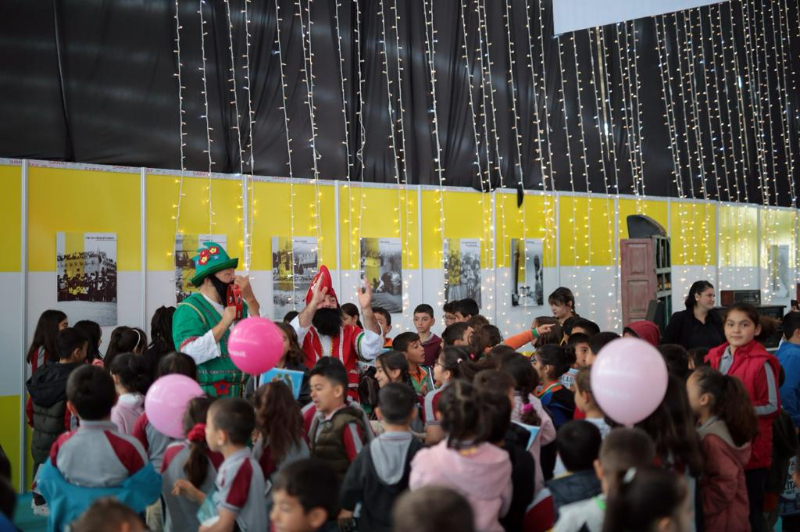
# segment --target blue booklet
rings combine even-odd
[[[302,371],[290,370],[278,368],[273,368],[273,369],[261,375],[258,382],[259,386],[271,382],[282,381],[289,387],[296,401],[299,397],[303,380],[304,373]]]
[[[530,425],[516,421],[512,421],[517,425],[525,429],[530,432],[530,435],[526,446],[526,450],[530,449],[540,429],[540,427]]]

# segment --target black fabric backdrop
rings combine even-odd
[[[391,183],[440,184],[486,189],[498,186],[566,190],[690,197],[791,205],[800,162],[797,77],[800,70],[800,15],[795,0],[735,0],[698,10],[649,19],[553,38],[549,0],[338,0],[279,0],[281,54],[277,53],[275,0],[249,1],[251,96],[254,125],[253,173],[260,175],[290,176],[279,57],[283,58],[293,177],[314,178],[310,118],[299,6],[306,22],[310,11],[315,137],[319,178]],[[0,156],[180,169],[180,163],[175,3],[167,0],[6,0],[0,4]],[[212,170],[218,172],[250,172],[250,130],[245,62],[244,0],[179,1],[185,168],[207,172],[209,167],[203,86],[199,8],[203,9]],[[436,84],[436,114],[433,110],[430,58],[426,53],[426,18],[433,14]],[[441,175],[436,160],[434,117],[438,118]],[[226,7],[230,9],[234,62],[232,66]],[[610,95],[610,102],[598,109],[596,94]],[[342,48],[343,98],[338,49],[340,35]],[[397,78],[399,36],[402,80]],[[362,59],[360,99],[357,58]],[[230,78],[233,70],[237,86],[235,101]],[[385,71],[391,80],[391,113]],[[509,32],[514,56],[509,70]],[[516,104],[518,128],[514,128],[513,100]],[[671,79],[664,91],[662,73]],[[397,158],[389,145],[394,136]],[[668,68],[659,67],[669,53]]]

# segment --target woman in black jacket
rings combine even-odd
[[[674,313],[670,319],[661,341],[662,344],[676,344],[681,345],[688,350],[701,347],[713,348],[725,342],[724,330],[721,317],[713,310],[715,305],[715,293],[713,285],[709,282],[704,280],[693,283],[685,302],[686,310]]]

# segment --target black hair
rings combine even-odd
[[[443,312],[446,313],[455,313],[455,311],[457,307],[458,300],[452,300],[454,301],[449,301],[444,303],[443,308]]]
[[[147,336],[141,329],[124,326],[119,326],[112,332],[104,361],[106,367],[110,367],[115,356],[121,353],[129,353],[138,351],[143,352],[147,345]]]
[[[619,334],[612,332],[601,332],[591,337],[589,341],[589,346],[590,350],[594,355],[598,355],[602,348],[613,341],[620,338]]]
[[[622,472],[615,489],[609,492],[602,532],[649,532],[653,530],[656,523],[665,518],[673,518],[690,493],[684,480],[673,472],[653,467],[648,467]],[[628,473],[634,478],[627,478]]]
[[[130,392],[135,392],[145,395],[152,382],[149,363],[142,355],[136,355],[132,353],[123,353],[116,356],[112,362],[109,370],[111,374],[118,377],[121,385]]]
[[[516,383],[511,375],[507,372],[496,369],[485,369],[478,372],[475,376],[473,383],[479,393],[495,393],[507,396],[509,390],[514,391]]]
[[[475,316],[480,314],[480,308],[478,304],[474,299],[470,298],[464,298],[466,299],[459,300],[456,304],[454,311],[461,314],[463,318],[464,317],[470,316]]]
[[[352,317],[356,317],[356,325],[363,330],[363,326],[360,320],[360,316],[359,309],[355,304],[351,303],[346,303],[341,306],[341,310],[343,314]]]
[[[434,311],[431,305],[425,304],[419,304],[414,310],[413,314],[422,313],[427,314],[432,318],[434,318]]]
[[[451,372],[451,379],[463,379],[471,381],[478,370],[477,366],[471,362],[471,357],[469,352],[461,347],[449,346],[441,350],[438,361],[443,370]]]
[[[515,394],[518,394],[523,405],[530,404],[530,396],[539,385],[539,378],[537,373],[533,367],[530,359],[521,354],[516,352],[504,353],[494,357],[498,363],[498,369],[509,374],[515,382]],[[535,410],[531,409],[521,414],[520,419],[522,422],[530,425],[538,426],[542,423]]]
[[[464,339],[463,338],[464,333],[469,326],[464,322],[456,322],[445,328],[442,334],[444,345],[446,347],[455,345],[455,341]]]
[[[544,325],[551,325],[550,331],[536,338],[533,342],[534,347],[537,349],[543,345],[552,344],[560,345],[563,339],[566,329],[559,323],[557,319],[551,316],[539,316],[534,321],[538,328]]]
[[[400,425],[406,423],[409,419],[417,405],[417,396],[414,390],[410,385],[402,383],[390,383],[380,389],[378,404],[383,419],[386,423],[394,425]]]
[[[577,317],[572,325],[572,329],[579,328],[586,330],[586,334],[591,337],[596,334],[600,333],[600,327],[594,322],[585,318]]]
[[[87,338],[88,346],[86,359],[89,363],[95,360],[102,360],[102,357],[99,351],[99,344],[102,337],[102,330],[99,324],[90,320],[81,320],[74,324],[73,328],[82,332]]]
[[[665,361],[669,372],[674,375],[685,381],[689,375],[689,359],[687,351],[682,345],[676,344],[664,344],[657,347]]]
[[[102,368],[89,364],[85,364],[74,370],[70,375],[67,382],[67,399],[73,406],[77,415],[81,420],[92,421],[102,420],[109,417],[117,398],[114,382],[110,374]]]
[[[481,414],[482,407],[477,391],[471,383],[463,380],[455,380],[450,383],[441,393],[437,408],[441,414],[441,428],[447,435],[447,446],[456,449],[468,445],[476,445],[485,441],[487,436]]]
[[[486,348],[491,348],[503,342],[503,338],[502,335],[497,327],[493,325],[487,325],[472,333],[471,342],[471,348],[476,357],[483,357]]]
[[[570,335],[567,344],[570,346],[575,346],[579,344],[589,344],[590,337],[586,334],[582,333],[575,333]]]
[[[387,326],[391,326],[392,322],[391,319],[391,315],[388,310],[382,307],[374,306],[376,307],[372,307],[373,313],[382,315],[386,320]],[[385,335],[386,331],[384,331]]]
[[[282,322],[286,323],[290,323],[299,315],[298,311],[293,310],[288,312],[284,315]]]
[[[782,324],[782,328],[784,336],[787,340],[791,339],[797,329],[800,329],[800,312],[790,312],[783,317]]]
[[[338,514],[338,504],[339,482],[336,474],[328,463],[317,458],[309,458],[295,461],[284,466],[275,474],[272,491],[285,491],[288,495],[297,499],[306,514],[317,507],[327,511],[328,520],[335,519]]]
[[[482,410],[483,422],[485,426],[486,437],[487,441],[495,443],[504,441],[507,432],[511,422],[512,408],[507,395],[503,393],[499,393],[491,391],[485,391],[480,393],[480,399]]]
[[[388,371],[395,370],[400,370],[400,375],[399,382],[410,384],[411,380],[409,370],[408,361],[404,353],[394,350],[390,350],[378,355],[375,362],[376,366],[380,365],[384,372],[388,375]]]
[[[510,354],[515,354],[517,353],[515,349],[504,343],[496,345],[488,352],[487,358],[492,359],[497,359],[502,356]]]
[[[269,446],[270,458],[274,463],[281,464],[293,449],[303,445],[305,436],[303,425],[303,417],[299,403],[295,399],[289,386],[284,381],[276,381],[263,384],[256,390],[253,401],[256,417],[256,429],[260,434],[263,442]]]
[[[620,474],[624,474],[629,468],[637,468],[646,467],[653,464],[656,457],[656,450],[652,438],[643,430],[639,428],[629,428],[619,427],[611,430],[603,440],[600,448],[599,459],[604,475],[608,475],[609,481],[612,486],[616,483]]]
[[[179,352],[172,352],[161,358],[159,361],[156,373],[156,378],[171,374],[180,374],[191,378],[197,381],[197,368],[195,360],[186,354]]]
[[[746,389],[740,380],[736,377],[725,375],[707,366],[698,367],[694,374],[701,395],[708,394],[713,398],[710,408],[711,413],[724,421],[735,445],[740,446],[752,441],[758,433],[758,420]]]
[[[566,305],[571,307],[574,314],[575,312],[575,299],[571,289],[564,287],[559,287],[548,296],[548,304]]]
[[[339,359],[332,357],[323,357],[315,363],[309,374],[309,381],[314,376],[320,376],[330,381],[331,385],[335,386],[339,385],[343,387],[345,394],[348,390],[349,383],[347,371],[342,363]]]
[[[685,300],[685,306],[687,310],[692,310],[697,304],[696,296],[708,289],[714,289],[714,286],[708,281],[704,280],[700,280],[695,282],[691,285],[690,290]]]
[[[67,328],[59,332],[56,338],[56,353],[59,360],[64,360],[70,358],[75,351],[81,348],[88,343],[88,339],[80,330],[73,328]]]
[[[205,437],[200,441],[189,441],[190,453],[183,468],[189,482],[197,488],[200,489],[206,478],[208,473],[208,465],[209,461],[207,453],[208,449]],[[213,401],[210,397],[204,395],[190,400],[187,405],[183,420],[184,435],[188,436],[189,432],[198,424],[205,424],[208,411]]]
[[[570,420],[560,427],[557,434],[556,443],[557,452],[567,470],[573,472],[589,470],[593,469],[593,463],[598,458],[602,440],[601,434],[597,426],[585,420]]]
[[[484,327],[491,325],[488,319],[482,315],[478,314],[472,316],[466,320],[466,324],[473,329],[473,332],[476,332],[480,330]]]
[[[548,365],[553,367],[552,371],[549,376],[555,379],[557,379],[567,372],[576,361],[575,349],[571,346],[565,347],[548,343],[535,351],[535,355],[540,361],[542,365]]]
[[[144,524],[140,516],[136,514],[133,510],[113,497],[97,498],[80,517],[75,521],[69,527],[72,532],[92,532],[116,530],[121,530],[124,524],[132,525],[138,522],[144,529]]]
[[[576,316],[571,316],[564,321],[562,325],[563,333],[568,336],[571,336],[573,328],[579,317]],[[557,322],[554,317],[552,319]]]
[[[756,327],[760,326],[761,330],[759,334],[755,335],[754,340],[762,342],[770,338],[776,333],[779,323],[776,319],[760,314],[756,307],[748,303],[737,303],[727,308],[724,317],[723,323],[727,322],[730,313],[736,311],[744,313],[753,322]]]
[[[175,346],[172,331],[173,316],[176,310],[174,306],[161,306],[156,310],[151,319],[151,340],[149,348],[147,352],[148,362],[151,369],[151,374],[154,378],[158,365],[159,359],[168,353],[175,351]]]
[[[235,397],[223,397],[215,400],[209,409],[213,412],[213,423],[216,429],[224,431],[232,444],[237,445],[245,445],[251,437],[255,427],[255,414],[253,406],[247,401],[243,399]]]
[[[59,324],[63,321],[67,319],[67,315],[63,312],[59,310],[46,310],[40,316],[36,326],[31,344],[28,350],[26,358],[27,362],[31,362],[38,354],[39,349],[43,347],[46,353],[53,357],[57,357],[56,339],[59,332]]]
[[[703,366],[707,366],[709,365],[705,362],[705,358],[710,350],[708,347],[697,347],[692,349],[688,350],[688,356],[690,360],[694,362],[695,369]]]
[[[419,335],[414,332],[405,332],[400,334],[395,337],[392,343],[392,348],[396,351],[402,352],[406,352],[413,343],[419,341],[420,339]]]
[[[299,343],[296,331],[291,325],[283,322],[276,322],[275,324],[287,338],[289,343],[289,347],[283,357],[284,366],[291,364],[297,366],[304,366],[306,360],[306,356]]]
[[[394,507],[393,515],[394,527],[394,532],[475,532],[473,510],[471,505],[465,497],[453,489],[441,486],[429,485],[412,492],[408,491],[398,499]]]

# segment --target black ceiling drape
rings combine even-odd
[[[700,198],[792,205],[800,161],[798,73],[800,69],[800,13],[796,1],[735,0],[704,8],[553,37],[550,0],[251,0],[178,0],[8,0],[0,7],[0,156],[180,169],[181,157],[175,14],[179,13],[185,168],[206,171],[209,167],[202,57],[204,51],[212,170],[287,177],[290,173],[281,84],[281,57],[291,153],[291,175],[314,178],[311,138],[316,143],[318,177],[387,183],[440,184],[486,189],[498,186]],[[247,82],[245,8],[248,13],[250,87]],[[316,134],[312,135],[308,95],[313,97]],[[436,107],[432,95],[431,65],[435,69]],[[249,109],[255,122],[251,154]],[[307,89],[306,74],[313,72],[313,91]],[[201,42],[200,9],[206,35]]]

